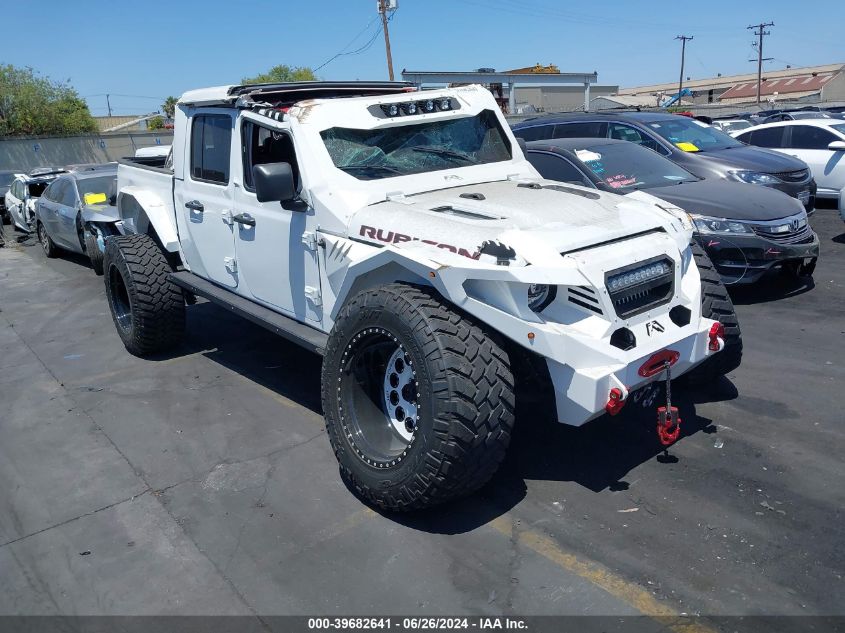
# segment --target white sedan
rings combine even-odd
[[[777,122],[759,125],[732,135],[737,139],[748,144],[767,148],[799,158],[808,164],[818,187],[817,197],[837,200],[844,217],[845,191],[845,120],[830,118],[819,118]]]

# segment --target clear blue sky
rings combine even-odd
[[[105,93],[110,93],[114,113],[136,113],[156,110],[165,96],[193,88],[239,82],[243,76],[259,73],[278,63],[318,67],[338,52],[362,49],[358,54],[341,56],[317,71],[322,79],[387,79],[383,38],[379,35],[375,0],[292,1],[288,0],[148,0],[136,3],[123,0],[42,0],[3,3],[0,63],[29,66],[55,79],[67,79],[88,101],[95,116],[105,114]],[[776,58],[764,66],[771,69],[845,61],[845,0],[818,0],[809,6],[798,0],[706,0],[607,0],[595,2],[556,0],[401,0],[390,27],[395,70],[432,70],[470,70],[485,66],[503,70],[540,63],[554,63],[567,72],[599,72],[599,83],[627,86],[678,79],[680,44],[672,38],[682,33],[696,38],[688,43],[685,75],[696,78],[753,71],[750,23],[775,22],[764,44],[764,56]]]

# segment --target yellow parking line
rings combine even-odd
[[[715,630],[696,620],[682,616],[675,610],[659,601],[649,592],[636,584],[625,580],[598,563],[580,558],[563,550],[558,543],[549,537],[531,529],[515,531],[511,518],[506,514],[491,521],[489,525],[502,534],[512,539],[562,568],[586,580],[629,605],[644,615],[660,618],[662,624],[679,633],[715,633]]]

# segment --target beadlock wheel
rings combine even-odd
[[[360,292],[343,306],[330,334],[323,361],[322,378],[322,401],[327,431],[344,480],[357,495],[382,508],[403,511],[425,508],[474,492],[490,478],[504,457],[514,422],[514,383],[507,352],[471,318],[444,302],[433,289],[396,283]]]
[[[405,457],[414,441],[415,433],[419,421],[418,388],[413,362],[405,348],[386,330],[379,328],[368,328],[355,336],[344,351],[344,365],[338,387],[342,427],[357,456],[367,464],[381,468],[394,466]]]

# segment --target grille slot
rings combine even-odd
[[[775,242],[785,244],[794,244],[810,242],[813,238],[812,230],[805,216],[795,216],[779,221],[775,221],[768,223],[750,225],[756,235]],[[789,225],[790,230],[785,232],[775,232],[773,228]]]
[[[586,286],[579,286],[577,287],[568,287],[568,301],[572,304],[599,315],[603,314],[603,311],[593,289]]]
[[[810,178],[809,177],[810,173],[808,169],[802,169],[802,170],[774,173],[774,176],[785,182],[802,182]]]

